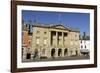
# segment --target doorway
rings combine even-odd
[[[29,53],[27,53],[26,59],[31,59],[31,54]]]
[[[51,57],[54,58],[55,56],[55,51],[54,47],[51,51]]]
[[[78,55],[78,51],[76,49],[76,57]]]
[[[67,47],[64,51],[64,56],[67,56],[68,55],[68,51]]]
[[[34,59],[38,59],[38,49],[35,49],[34,52]]]
[[[61,56],[62,54],[62,49],[58,49],[58,56]]]

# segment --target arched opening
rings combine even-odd
[[[55,55],[55,50],[54,47],[51,51],[51,57],[53,57],[54,59]]]
[[[70,53],[71,57],[73,55],[73,51],[71,49]]]
[[[61,56],[62,52],[62,49],[58,49],[58,56]]]
[[[45,49],[42,49],[42,56],[45,56]]]
[[[43,59],[47,58],[46,55],[46,49],[42,49],[41,56],[40,58]]]
[[[38,58],[38,49],[35,49],[34,52],[34,57],[35,59]]]
[[[76,57],[78,55],[78,51],[76,49]]]
[[[31,59],[31,55],[32,54],[28,53],[27,52],[26,59]]]
[[[68,50],[67,47],[64,51],[64,56],[68,55]]]

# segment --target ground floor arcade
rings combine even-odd
[[[34,59],[32,60],[36,59],[34,60],[38,59],[51,58],[59,58],[64,57],[75,56],[79,56],[80,54],[80,50],[73,48],[75,49],[65,48],[48,48],[50,49],[46,48],[37,48],[33,50],[28,48],[29,49],[25,48],[23,48],[23,53],[22,54],[23,60],[26,59]],[[26,50],[24,49],[28,49]]]

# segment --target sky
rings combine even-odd
[[[58,12],[44,11],[34,11],[26,10],[22,10],[22,17],[24,21],[24,23],[28,23],[30,19],[31,21],[31,23],[34,24],[35,22],[42,23],[46,25],[51,24],[63,24],[64,26],[68,26],[74,28],[78,28],[80,31],[81,36],[83,33],[84,32],[86,32],[89,36],[90,32],[90,14],[88,13],[81,13],[77,12],[79,13],[71,12]]]

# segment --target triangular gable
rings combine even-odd
[[[51,27],[55,28],[64,29],[69,29],[63,25],[52,25]]]

